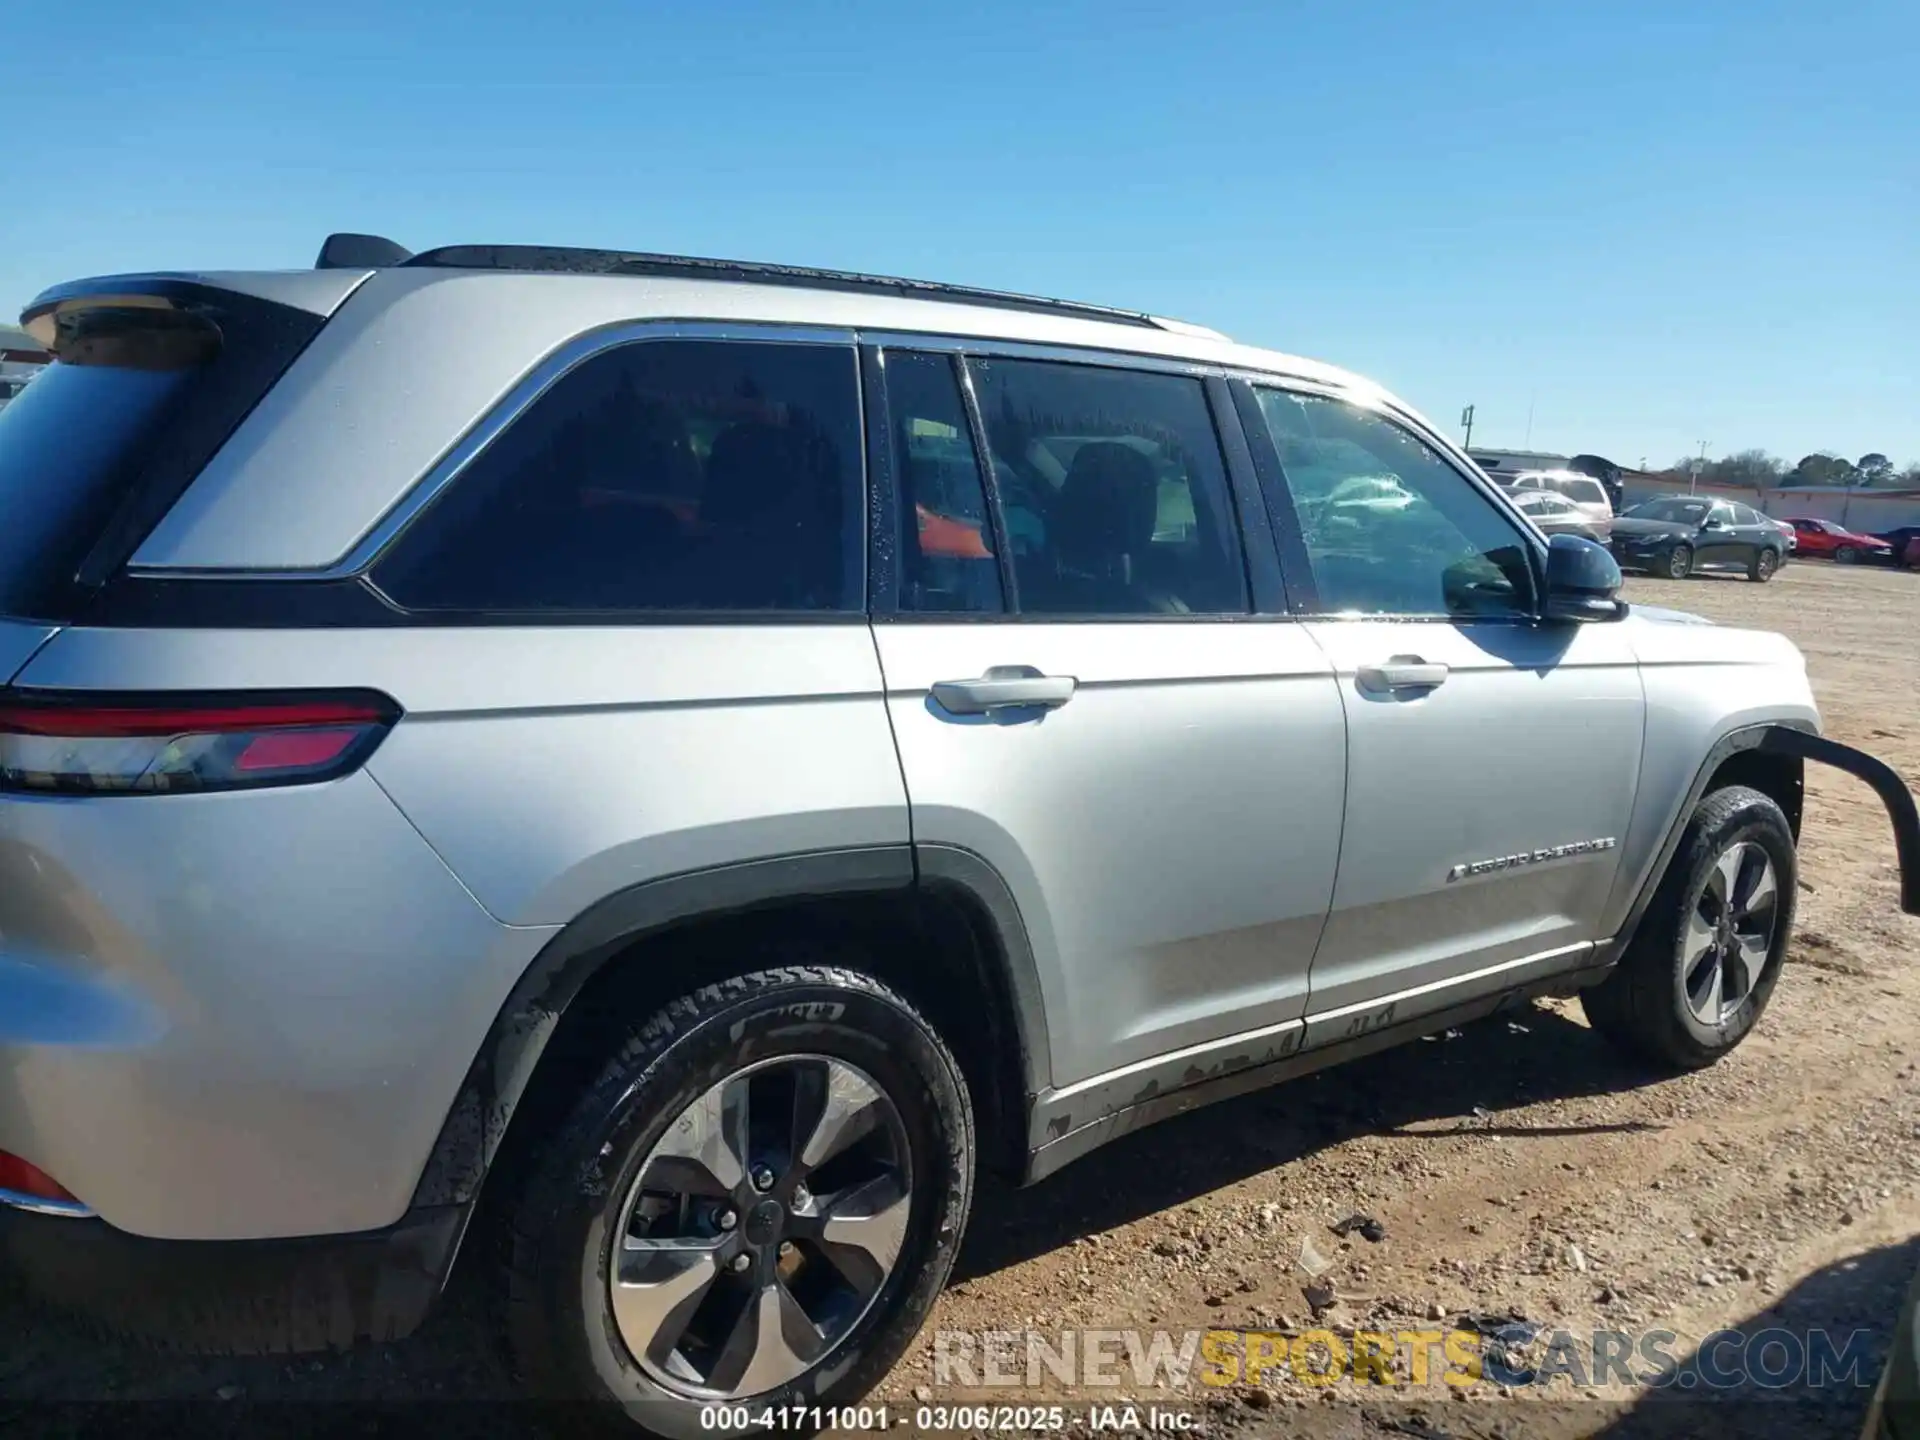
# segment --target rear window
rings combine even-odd
[[[44,608],[45,591],[64,574],[69,579],[125,492],[142,438],[153,430],[220,348],[218,330],[173,312],[107,308],[62,318],[54,363],[0,412],[0,599],[0,613],[21,614]]]
[[[196,286],[175,285],[176,297],[120,296],[97,303],[69,301],[51,315],[53,362],[0,411],[0,614],[46,620],[71,620],[93,588],[123,561],[323,322],[320,317],[259,300]]]

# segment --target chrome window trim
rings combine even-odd
[[[421,512],[452,484],[481,453],[567,374],[598,355],[630,345],[667,340],[707,340],[840,346],[854,352],[858,342],[853,329],[754,323],[653,320],[617,323],[578,334],[540,360],[405,493],[340,560],[323,568],[214,570],[192,567],[128,567],[127,574],[141,578],[172,578],[306,581],[351,579],[363,575]],[[856,355],[855,396],[860,397]]]
[[[1065,345],[981,336],[934,334],[860,327],[860,342],[880,348],[954,354],[990,359],[1050,361],[1106,368],[1141,370],[1195,378],[1217,377],[1228,373],[1223,365],[1148,351],[1110,350],[1098,347]]]
[[[63,1201],[0,1188],[0,1208],[10,1209],[44,1215],[75,1219],[93,1219],[96,1212],[80,1201]]]

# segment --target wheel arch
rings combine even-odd
[[[1741,725],[1721,736],[1708,751],[1637,892],[1625,920],[1613,937],[1609,958],[1617,959],[1631,940],[1673,858],[1689,820],[1703,794],[1730,784],[1747,785],[1766,794],[1781,806],[1797,844],[1800,836],[1804,804],[1804,769],[1808,760],[1842,769],[1869,783],[1884,804],[1893,826],[1901,879],[1901,904],[1906,913],[1920,914],[1920,810],[1898,774],[1877,758],[1821,736],[1812,721],[1792,718]]]
[[[480,1194],[546,1061],[559,1065],[566,1047],[551,1044],[570,1020],[612,1028],[646,1018],[637,1005],[581,1019],[581,997],[617,999],[624,982],[658,1005],[715,977],[693,968],[681,982],[644,967],[670,938],[720,924],[765,926],[764,934],[800,916],[844,924],[859,915],[885,927],[875,938],[912,939],[890,925],[911,916],[945,940],[936,950],[886,954],[873,971],[931,1012],[928,1019],[967,1031],[954,1043],[977,1100],[1002,1123],[981,1130],[1021,1138],[1020,1152],[984,1156],[999,1169],[1023,1166],[1026,1103],[1050,1081],[1045,1015],[1032,953],[1011,889],[987,861],[967,850],[899,844],[804,853],[749,861],[658,878],[612,893],[590,906],[549,940],[510,991],[470,1065],[415,1187],[412,1205],[471,1205]],[[954,971],[963,950],[954,926],[961,926],[977,971]],[[986,1004],[963,983],[971,978],[987,988]],[[581,1049],[591,1062],[593,1043],[586,1040]]]

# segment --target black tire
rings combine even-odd
[[[1767,583],[1777,571],[1780,557],[1775,550],[1767,546],[1763,546],[1757,549],[1755,556],[1749,567],[1748,579],[1760,583]]]
[[[1674,546],[1665,559],[1664,571],[1667,578],[1678,580],[1685,579],[1691,574],[1693,563],[1693,551],[1691,547],[1683,543]]]
[[[1786,816],[1769,796],[1747,786],[1731,786],[1711,792],[1699,802],[1650,904],[1618,965],[1604,981],[1581,992],[1582,1006],[1593,1029],[1630,1054],[1674,1073],[1706,1068],[1734,1049],[1759,1020],[1774,989],[1791,935],[1797,879],[1794,839]],[[1719,857],[1743,841],[1759,846],[1773,865],[1777,898],[1772,934],[1761,973],[1737,1007],[1716,1024],[1704,1024],[1688,1004],[1682,943]]]
[[[1857,548],[1851,545],[1841,545],[1834,552],[1834,559],[1837,564],[1852,564],[1857,562],[1859,558],[1859,552]]]
[[[697,1099],[744,1067],[789,1055],[830,1057],[858,1067],[893,1102],[911,1159],[909,1216],[897,1259],[869,1306],[818,1363],[791,1382],[732,1403],[758,1409],[849,1404],[868,1392],[900,1358],[924,1323],[954,1264],[971,1201],[975,1144],[971,1107],[959,1067],[942,1039],[907,1002],[868,975],[825,965],[793,965],[742,975],[676,1000],[639,1027],[532,1161],[503,1231],[508,1333],[528,1387],[540,1398],[587,1403],[581,1414],[603,1426],[676,1438],[729,1432],[702,1422],[700,1398],[674,1392],[640,1369],[621,1338],[608,1292],[607,1269],[634,1178],[657,1142]]]

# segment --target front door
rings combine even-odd
[[[1635,660],[1621,626],[1538,623],[1530,543],[1496,501],[1405,425],[1387,415],[1331,397],[1260,390],[1258,395],[1313,584],[1313,617],[1306,626],[1334,665],[1348,721],[1349,784],[1333,908],[1312,970],[1307,1044],[1355,1034],[1580,962],[1594,942],[1626,834],[1642,742],[1644,699]]]
[[[1227,1062],[1256,1061],[1297,1048],[1312,957],[1332,898],[1346,767],[1343,709],[1326,657],[1298,623],[1253,616],[1236,515],[1204,383],[1190,376],[1053,361],[985,359],[958,366],[949,355],[889,350],[879,370],[901,518],[895,613],[876,615],[875,634],[924,874],[937,874],[938,851],[964,849],[989,862],[1011,889],[1030,937],[1044,1000],[1055,1089],[1083,1086],[1086,1114],[1113,1108]],[[968,373],[978,404],[970,416],[955,379]],[[989,451],[994,487],[984,493],[976,455]]]

